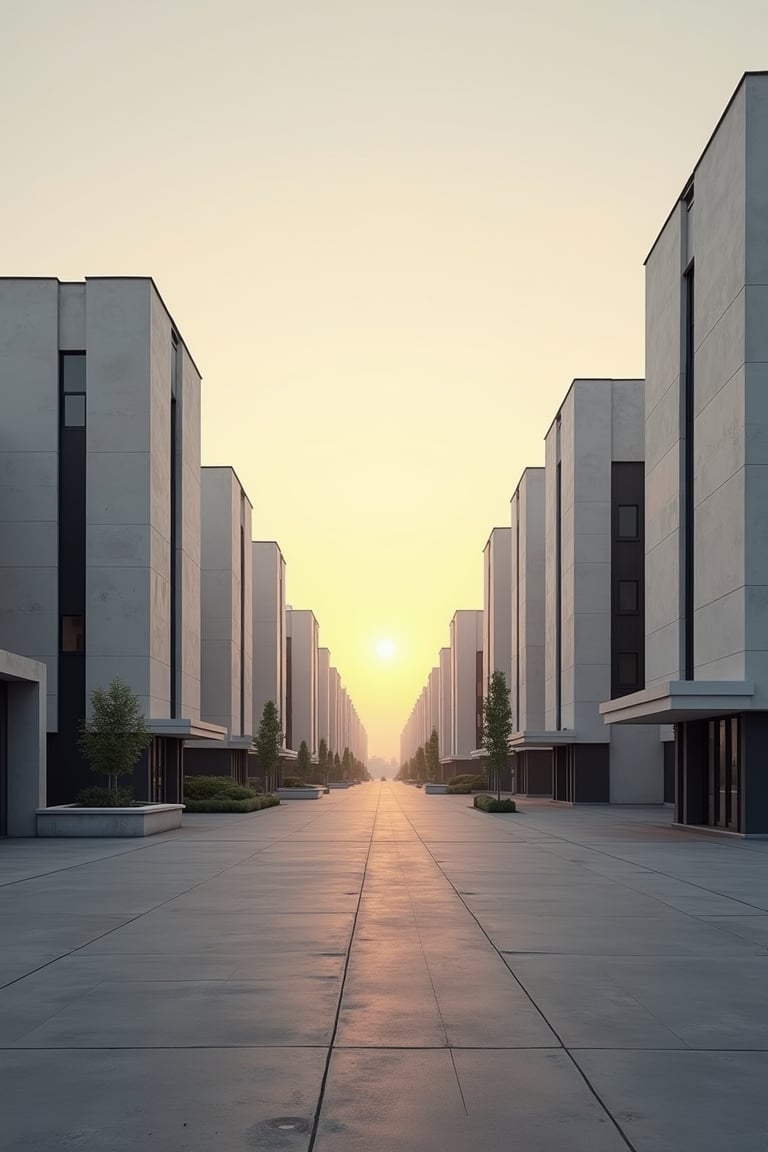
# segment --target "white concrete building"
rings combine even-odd
[[[288,701],[286,730],[288,747],[298,753],[302,741],[306,741],[311,760],[316,760],[319,741],[318,731],[319,635],[318,623],[312,611],[288,608],[286,612],[287,636]]]
[[[330,650],[326,647],[320,647],[318,654],[318,749],[320,741],[324,740],[327,747],[330,747],[329,741],[330,735]]]
[[[254,734],[252,669],[253,629],[252,549],[251,534],[252,505],[232,467],[204,467],[202,471],[201,555],[201,712],[203,719],[227,729],[226,740],[219,744],[188,744],[185,754],[186,773],[226,775],[244,783],[248,780],[248,755]]]
[[[329,734],[328,739],[329,753],[342,755],[339,749],[341,738],[341,679],[337,667],[331,666],[329,670]]]
[[[427,686],[427,739],[431,738],[433,731],[438,732],[438,743],[439,735],[440,679],[440,672],[439,667],[433,667],[429,675]]]
[[[493,529],[484,548],[483,558],[484,562],[483,669],[482,697],[487,698],[491,674],[497,670],[504,673],[507,684],[511,689],[512,588],[511,579],[512,547],[512,528],[498,527]]]
[[[451,774],[477,771],[477,763],[471,759],[472,753],[482,745],[483,675],[483,610],[458,610],[450,623],[451,708],[451,742],[449,755]]]
[[[438,720],[438,732],[441,766],[444,761],[450,775],[450,760],[453,724],[452,717],[452,689],[451,666],[451,652],[450,647],[444,647],[439,650],[439,697]]]
[[[655,803],[663,800],[663,758],[658,729],[644,728],[621,732],[617,740],[603,724],[599,709],[601,700],[637,689],[643,678],[643,592],[644,388],[642,380],[574,380],[545,440],[545,728],[537,744],[553,749],[553,799],[571,802]],[[536,748],[536,740],[527,733],[524,748]]]
[[[545,635],[545,469],[538,467],[524,470],[511,501],[511,698],[513,729],[511,745],[514,750],[516,788],[519,793],[534,796],[552,796],[552,754],[549,748],[541,748],[540,741],[545,725],[544,670]]]
[[[172,801],[182,797],[184,739],[222,737],[222,729],[200,721],[200,375],[170,315],[150,278],[88,278],[84,283],[63,283],[53,278],[11,279],[0,280],[0,379],[3,383],[2,436],[0,443],[0,646],[46,664],[48,700],[48,803],[68,802],[95,779],[79,753],[78,734],[91,692],[120,676],[136,691],[156,737],[134,779],[136,797]]]
[[[677,820],[739,834],[768,834],[768,779],[765,768],[768,734],[768,545],[765,518],[768,501],[768,173],[768,74],[744,76],[646,261],[646,365],[645,428],[647,472],[645,486],[645,686],[619,700],[605,701],[602,711],[614,734],[626,723],[675,723],[675,800]]]
[[[253,629],[252,710],[254,734],[258,731],[265,703],[271,700],[276,706],[281,720],[283,735],[283,748],[287,748],[287,703],[288,683],[287,672],[286,563],[278,544],[273,541],[254,541],[252,545],[252,580],[253,594],[252,625]]]

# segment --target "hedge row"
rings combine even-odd
[[[498,799],[489,795],[475,795],[474,800],[474,807],[483,811],[493,813],[512,813],[517,811],[515,801],[508,798],[502,799]]]
[[[462,784],[448,785],[448,794],[470,794],[472,791],[472,786],[468,783],[460,783]]]
[[[448,781],[449,787],[461,787],[467,785],[469,786],[469,791],[476,791],[488,789],[488,778],[482,774],[462,774],[453,777]]]
[[[203,799],[185,799],[186,811],[194,813],[248,813],[279,805],[279,799],[273,795],[265,795],[242,799],[232,799],[225,796],[215,796]]]

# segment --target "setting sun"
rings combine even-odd
[[[392,660],[396,653],[396,645],[391,639],[385,638],[377,641],[375,651],[379,660],[386,661]]]

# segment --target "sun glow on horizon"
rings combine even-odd
[[[397,652],[397,647],[394,641],[389,638],[381,638],[376,642],[375,651],[377,658],[381,661],[391,661],[395,656]]]

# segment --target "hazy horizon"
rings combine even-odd
[[[511,4],[500,0],[389,0],[387,4],[304,0],[138,1],[112,6],[98,0],[6,0],[1,13],[5,233],[1,271],[7,275],[152,275],[203,375],[203,464],[232,464],[253,501],[253,537],[278,540],[286,558],[288,602],[311,609],[366,729],[371,757],[398,758],[400,730],[436,659],[455,609],[482,607],[482,549],[493,527],[509,523],[509,500],[524,467],[543,463],[543,435],[573,377],[634,377],[643,375],[643,260],[744,70],[760,68],[756,55],[768,32],[768,10],[755,0],[726,5],[705,0],[635,5],[615,0]]]

